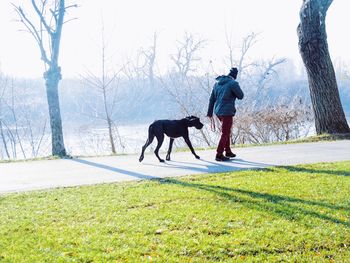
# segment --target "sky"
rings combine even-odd
[[[225,31],[230,34],[237,52],[243,37],[252,32],[259,33],[258,42],[250,54],[252,59],[287,58],[292,59],[296,65],[302,65],[297,45],[298,41],[296,31],[299,20],[299,10],[303,0],[218,0],[214,1],[184,0],[171,1],[167,0],[67,0],[66,3],[78,3],[80,7],[71,9],[66,15],[66,19],[78,18],[64,25],[61,46],[59,63],[62,68],[63,77],[79,77],[87,71],[98,72],[101,58],[101,29],[104,24],[105,37],[108,42],[107,51],[109,68],[117,70],[130,59],[134,58],[140,48],[146,48],[151,45],[154,32],[158,33],[157,63],[160,70],[169,68],[171,62],[169,58],[171,54],[175,52],[177,42],[183,38],[185,32],[191,33],[198,38],[205,39],[206,43],[201,53],[203,68],[211,61],[218,68],[223,67],[223,59],[227,53]],[[28,13],[33,12],[27,0],[0,0],[0,71],[8,75],[31,78],[42,77],[44,68],[40,58],[39,50],[31,35],[23,31],[23,26],[15,21],[17,16],[11,3],[24,4]],[[350,18],[348,14],[350,7],[350,0],[334,0],[327,14],[327,29],[330,52],[333,59],[340,59],[350,66],[350,39],[347,34]]]

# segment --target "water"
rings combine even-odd
[[[108,129],[104,128],[88,128],[86,129],[80,129],[65,134],[65,144],[68,152],[73,155],[82,155],[86,156],[103,155],[111,154],[111,148],[109,140]],[[117,154],[125,154],[136,153],[140,151],[141,147],[146,142],[148,131],[148,125],[144,124],[142,125],[135,125],[121,126],[114,130],[114,140]]]
[[[108,131],[105,127],[94,127],[83,126],[73,129],[64,129],[64,137],[67,153],[74,156],[90,156],[107,155],[111,154],[111,148],[109,140]],[[148,130],[149,124],[140,124],[136,125],[129,125],[121,126],[114,130],[114,135],[116,150],[117,154],[131,154],[140,153],[142,147],[146,141],[148,134]],[[50,134],[45,134],[40,144],[40,150],[38,147],[40,136],[37,136],[31,143],[29,140],[22,142],[22,147],[18,143],[14,146],[10,147],[10,159],[21,159],[47,156],[51,155],[51,149]],[[208,147],[199,131],[193,128],[189,129],[191,141],[194,147],[200,147],[204,148]],[[219,134],[211,132],[208,124],[206,124],[203,129],[212,146],[216,145],[219,139]],[[307,125],[299,128],[299,133],[301,137],[309,136],[314,134],[314,128]],[[187,146],[182,138],[174,141],[174,150],[178,148],[187,148]],[[169,141],[166,137],[160,152],[166,151],[168,146]],[[3,146],[0,150],[0,159],[8,159]],[[157,144],[155,139],[154,142],[148,147],[146,152],[153,151]],[[24,149],[26,156],[22,154],[22,148]],[[13,154],[15,148],[16,155]]]
[[[106,128],[89,128],[85,129],[76,130],[65,135],[65,144],[68,152],[72,155],[94,156],[99,155],[106,155],[111,154],[111,148],[109,140],[108,131]],[[138,125],[119,126],[114,132],[115,145],[117,154],[133,154],[141,152],[141,148],[146,142],[148,135],[148,130],[149,124],[142,124]],[[189,130],[192,143],[194,147],[203,147],[204,145],[198,130],[191,128]],[[187,147],[183,139],[180,138],[175,140],[174,145],[174,149]],[[160,151],[167,151],[169,140],[166,136]],[[157,144],[156,138],[151,145],[147,148],[146,152],[150,152],[154,150]]]

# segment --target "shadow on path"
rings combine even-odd
[[[229,162],[217,162],[209,161],[204,159],[200,159],[197,163],[192,162],[174,161],[166,161],[165,163],[159,164],[143,163],[143,165],[158,167],[166,168],[170,169],[173,168],[186,170],[203,173],[215,173],[235,171],[241,170],[252,169],[262,169],[273,166],[272,164],[261,163],[255,162],[246,161],[241,159],[233,159]],[[238,163],[240,165],[234,165]]]
[[[274,164],[270,164],[257,162],[253,162],[241,159],[234,159],[232,160],[236,163],[240,163],[253,166],[258,166],[262,168],[274,166],[277,166]]]
[[[202,159],[198,163],[186,162],[180,162],[170,161],[160,164],[161,165],[147,163],[143,163],[143,165],[152,166],[159,168],[165,168],[170,169],[174,168],[202,173],[212,173],[225,172],[236,171],[246,169],[259,169],[270,166],[269,164],[248,162],[240,159],[239,162],[242,163],[247,163],[247,167],[236,166],[232,165],[228,165],[223,162],[213,162]],[[70,160],[82,164],[122,174],[140,179],[160,179],[161,177],[154,176],[131,171],[91,161],[83,159],[75,158]],[[229,163],[232,163],[236,160],[234,160]],[[175,175],[169,175],[174,177]]]
[[[149,175],[139,173],[122,169],[106,165],[99,163],[94,162],[76,158],[72,159],[69,159],[69,160],[80,163],[86,165],[92,166],[98,168],[107,170],[118,173],[141,179],[162,179],[159,177],[157,177]]]

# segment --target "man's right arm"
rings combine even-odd
[[[213,112],[214,106],[216,99],[214,91],[215,85],[211,93],[211,95],[209,101],[208,111],[207,114],[208,117],[212,117],[213,116]]]

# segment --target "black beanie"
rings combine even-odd
[[[228,75],[234,78],[236,78],[238,73],[238,69],[235,67],[234,67],[230,69],[230,73]]]

